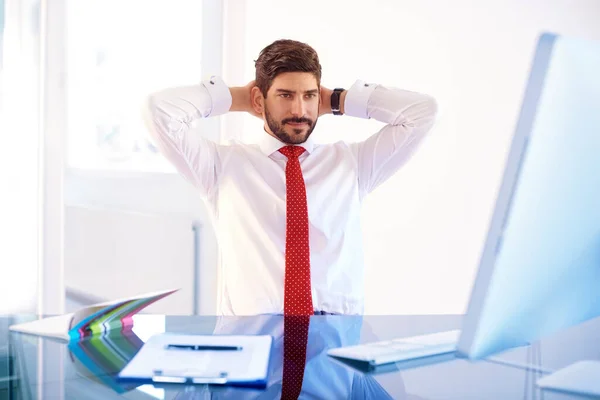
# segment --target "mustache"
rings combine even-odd
[[[310,125],[314,124],[313,123],[313,121],[307,118],[290,118],[282,120],[282,124],[295,123],[306,123]]]

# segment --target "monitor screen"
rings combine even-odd
[[[528,344],[542,337],[600,315],[600,43],[547,34],[540,37],[506,167],[479,267],[458,347],[459,355],[476,359],[507,349]]]

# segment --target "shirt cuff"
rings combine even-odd
[[[365,119],[369,118],[367,106],[371,94],[378,85],[366,83],[358,79],[347,92],[345,97],[344,106],[344,114],[347,115]]]
[[[203,81],[202,83],[206,88],[210,96],[212,105],[208,117],[221,115],[226,113],[230,110],[232,102],[231,92],[230,92],[229,88],[219,76],[212,76],[211,78]]]

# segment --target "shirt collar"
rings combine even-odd
[[[288,144],[282,142],[278,139],[265,132],[263,138],[259,144],[261,150],[266,156],[270,156],[281,148],[287,146]],[[296,145],[304,148],[308,154],[312,153],[314,147],[314,143],[310,136],[304,143]]]

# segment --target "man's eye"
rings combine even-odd
[[[280,94],[280,97],[285,98],[289,98],[290,96],[290,94]]]
[[[308,98],[312,98],[316,97],[316,94],[312,93],[308,94],[305,96]]]

